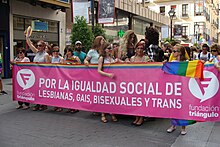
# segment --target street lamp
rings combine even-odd
[[[198,34],[199,24],[195,23],[194,28],[195,26],[196,39],[196,45],[198,42]]]
[[[171,8],[171,9],[168,13],[170,17],[170,21],[171,31],[170,36],[170,40],[172,40],[172,21],[175,15],[175,12],[173,8]]]

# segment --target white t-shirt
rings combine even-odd
[[[202,52],[198,54],[196,58],[197,59],[207,61],[209,61],[211,57],[211,53],[209,52],[206,53],[208,54],[203,54],[203,52]]]
[[[98,50],[92,49],[91,48],[87,54],[87,57],[91,58],[90,59],[90,63],[93,64],[98,64],[99,53],[96,51]]]

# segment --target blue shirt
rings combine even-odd
[[[76,50],[74,53],[75,57],[76,55],[80,60],[82,65],[83,63],[84,65],[84,60],[86,57],[86,53],[82,52],[82,50],[79,54]]]

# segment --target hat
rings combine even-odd
[[[77,41],[76,40],[75,45],[80,44],[82,45],[82,42],[81,41]]]

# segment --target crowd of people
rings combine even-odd
[[[25,49],[21,48],[17,49],[17,55],[13,62],[30,62],[31,60],[34,62],[55,63],[68,64],[84,64],[87,66],[90,64],[98,64],[97,72],[103,76],[111,78],[115,77],[113,73],[108,73],[103,71],[103,64],[108,63],[124,62],[127,63],[142,62],[140,63],[151,62],[177,62],[193,60],[200,60],[205,63],[206,62],[214,62],[216,68],[220,71],[219,59],[220,49],[219,45],[215,44],[210,47],[206,44],[202,44],[201,50],[198,48],[193,46],[191,47],[185,47],[177,43],[173,44],[166,42],[159,46],[159,32],[154,27],[150,26],[151,27],[146,27],[145,38],[138,41],[137,36],[133,30],[126,31],[122,39],[118,42],[112,42],[114,43],[107,42],[103,36],[97,36],[94,40],[93,44],[91,48],[87,54],[82,51],[83,43],[80,41],[76,41],[74,47],[70,46],[66,46],[63,57],[60,53],[59,45],[48,46],[43,40],[38,41],[36,45],[33,44],[30,39],[30,36],[26,35],[26,41],[29,47],[34,54],[34,58],[30,59],[25,56]],[[136,116],[132,124],[136,126],[141,126],[144,122],[144,116]],[[24,103],[19,101],[18,104],[17,109],[22,109],[26,110],[30,108],[30,103]],[[42,111],[47,109],[47,105],[42,105],[36,104],[33,108],[34,112],[38,110]],[[104,124],[108,121],[105,113],[101,113],[101,120]],[[173,132],[176,128],[174,124],[166,131],[169,133]],[[182,136],[186,134],[186,126],[182,126],[181,132]],[[114,122],[118,121],[115,114],[110,114]],[[68,109],[67,112],[74,113],[80,111],[74,109]],[[54,111],[60,112],[63,111],[63,108],[55,107]]]

